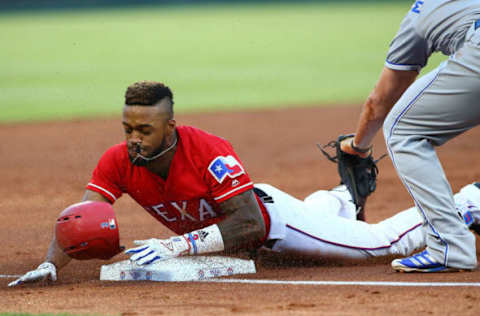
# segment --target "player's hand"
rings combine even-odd
[[[13,287],[21,284],[26,283],[38,282],[47,280],[56,281],[57,277],[56,269],[55,265],[49,262],[45,262],[40,264],[36,269],[28,272],[24,275],[16,280],[8,284],[9,287]]]
[[[340,149],[345,153],[358,156],[362,158],[366,158],[372,154],[372,146],[371,146],[367,148],[361,148],[357,147],[354,143],[354,136],[353,134],[341,141],[340,145]]]
[[[165,240],[160,239],[136,240],[133,243],[140,246],[138,247],[129,249],[125,251],[125,253],[131,255],[130,260],[140,265],[145,265],[164,260],[188,254],[191,247],[190,244],[184,236],[175,236]]]

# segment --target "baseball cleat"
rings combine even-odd
[[[393,269],[398,272],[451,272],[460,271],[459,269],[451,268],[445,266],[434,259],[430,255],[425,249],[424,251],[406,258],[398,259],[393,260],[391,264]]]

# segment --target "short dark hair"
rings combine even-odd
[[[169,98],[169,111],[173,118],[173,94],[169,87],[160,82],[150,81],[141,81],[131,84],[127,89],[125,95],[125,105],[130,106],[152,106],[156,104],[164,98],[167,97]]]

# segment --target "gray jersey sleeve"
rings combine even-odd
[[[385,66],[392,69],[399,70],[414,70],[418,71],[426,65],[428,59],[433,52],[439,51],[448,56],[456,52],[463,44],[467,30],[480,18],[480,0],[416,0],[401,23],[400,28],[390,45],[386,60]]]
[[[391,69],[398,70],[414,70],[418,71],[426,65],[428,59],[432,52],[428,42],[423,35],[419,34],[419,29],[417,26],[419,14],[411,10],[415,10],[415,4],[402,21],[400,28],[390,45],[386,60],[385,66]]]

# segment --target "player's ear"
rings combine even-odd
[[[174,129],[175,131],[176,124],[176,120],[174,119],[169,119],[167,122],[167,128],[171,129],[173,133]]]
[[[173,135],[175,131],[176,123],[177,122],[173,119],[168,119],[166,123],[166,133],[169,135]]]

